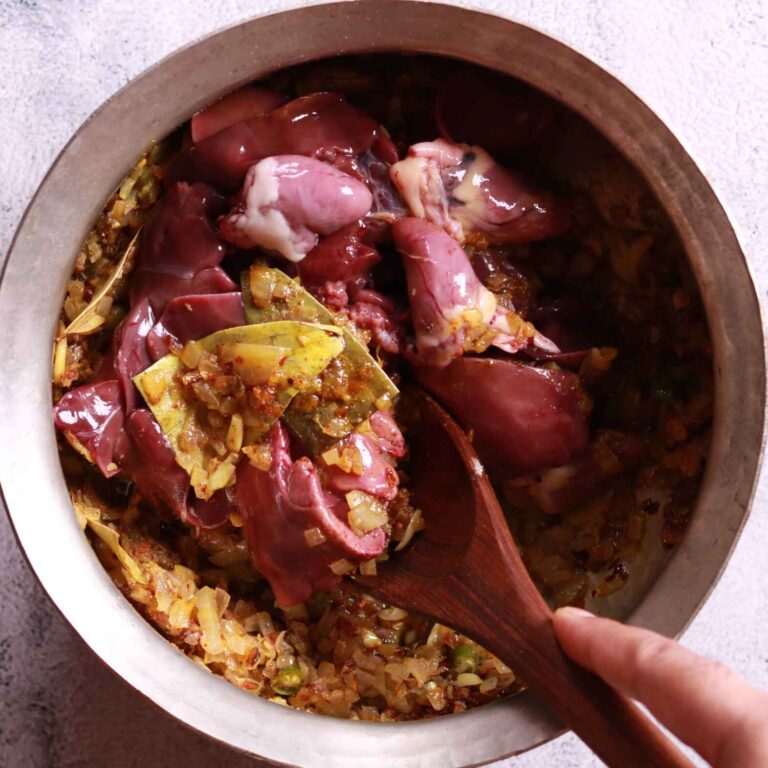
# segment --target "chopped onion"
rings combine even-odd
[[[434,681],[431,681],[425,685],[426,696],[430,704],[434,710],[439,711],[445,707],[446,701],[444,689],[437,685]]]
[[[406,546],[417,532],[425,528],[425,524],[422,515],[421,510],[417,509],[413,514],[410,519],[403,534],[403,537],[395,548],[395,551],[400,551]]]
[[[234,414],[231,418],[225,441],[226,446],[229,451],[237,453],[241,449],[243,440],[243,417],[238,414]]]
[[[377,559],[373,558],[360,564],[359,569],[361,574],[367,576],[373,576],[377,575],[377,569],[376,560]]]
[[[327,466],[339,466],[341,459],[340,454],[336,448],[332,448],[322,453],[321,455],[324,461]]]
[[[96,312],[102,319],[102,324],[107,316],[108,316],[113,304],[113,298],[108,295],[103,295],[99,300],[96,305]]]
[[[251,651],[255,646],[254,640],[242,631],[241,625],[237,622],[230,619],[223,619],[220,624],[228,650],[234,654],[242,656]]]
[[[459,687],[477,686],[482,684],[483,680],[477,674],[471,673],[464,673],[457,675],[455,682]]]
[[[269,614],[265,612],[259,612],[257,616],[259,630],[263,636],[267,637],[275,631],[274,625]]]
[[[385,509],[381,503],[373,497],[360,491],[351,491],[346,494],[347,503],[350,507],[348,514],[348,522],[353,531],[361,536],[387,523],[389,518]]]
[[[406,611],[398,607],[390,606],[378,612],[378,615],[382,620],[395,622],[405,619],[408,615]]]
[[[266,384],[279,366],[282,360],[292,353],[290,348],[243,342],[233,342],[220,345],[218,352],[220,357],[223,362],[232,364],[234,370],[246,385],[250,386]]]
[[[329,567],[333,573],[340,576],[350,572],[354,569],[354,565],[349,561],[345,559],[341,559],[331,563]]]
[[[368,460],[366,463],[365,458],[359,449],[352,446],[350,446],[344,449],[344,457],[350,461],[350,469],[353,474],[362,475],[366,468],[366,466],[371,466],[371,460],[370,455],[367,456]]]
[[[509,667],[494,656],[489,656],[481,665],[479,670],[483,675],[493,670],[494,670],[500,675],[514,675],[510,667]]]
[[[248,459],[252,466],[263,471],[268,471],[272,463],[271,448],[267,442],[243,447],[242,450]]]
[[[175,599],[173,591],[173,586],[168,572],[159,568],[152,568],[155,578],[155,598],[157,610],[163,613],[167,613]]]
[[[369,419],[365,419],[356,427],[355,431],[361,434],[370,436],[376,439],[376,434],[371,427]]]
[[[421,658],[404,658],[403,663],[410,674],[415,678],[419,685],[424,685],[431,675],[430,665],[427,661]]]
[[[312,527],[305,530],[304,533],[305,540],[310,547],[315,547],[321,545],[326,541],[326,537],[318,527]]]
[[[278,299],[284,299],[290,297],[291,287],[289,284],[279,283],[275,285],[275,286],[272,292],[272,297]],[[298,277],[295,281],[298,282]]]
[[[65,386],[66,384],[64,377],[66,373],[66,359],[68,346],[66,336],[63,336],[56,341],[54,348],[53,361],[53,379],[55,383],[61,386]]]
[[[426,646],[434,646],[442,644],[442,636],[447,631],[445,627],[439,623],[435,623],[432,628],[426,641]]]
[[[298,621],[305,622],[309,621],[309,615],[306,607],[304,603],[301,603],[297,605],[285,607],[281,607],[280,609],[286,618],[292,621]]]
[[[227,459],[219,463],[209,476],[207,485],[208,499],[217,490],[227,487],[234,480],[237,457],[230,455]]]
[[[170,626],[176,629],[188,628],[192,610],[194,606],[194,601],[190,599],[177,599],[172,604],[168,613],[168,619]]]
[[[216,592],[209,587],[204,587],[197,592],[195,600],[198,622],[201,629],[201,645],[208,654],[215,655],[223,653],[224,647],[220,633],[219,617]]]
[[[273,297],[276,285],[276,281],[271,275],[270,270],[263,269],[261,270],[251,270],[249,277],[250,298],[253,305],[259,308],[264,308],[269,305]]]
[[[373,497],[362,491],[354,490],[346,493],[345,496],[346,501],[350,509],[352,509],[357,506],[374,501]]]
[[[138,564],[119,543],[119,536],[118,532],[106,525],[94,519],[88,519],[87,522],[94,532],[109,548],[114,554],[124,569],[133,580],[144,585],[148,584],[148,579]]]
[[[201,347],[195,341],[190,341],[185,344],[180,354],[180,358],[184,365],[191,369],[197,368],[200,362],[201,356]]]
[[[376,634],[373,630],[367,629],[362,632],[362,642],[365,647],[370,649],[375,648],[381,645],[381,640]]]
[[[181,565],[175,565],[173,571],[174,575],[181,581],[179,592],[183,597],[193,598],[197,590],[196,582],[197,576],[191,569]]]
[[[345,436],[349,433],[351,426],[347,418],[339,417],[337,416],[329,420],[321,426],[323,434],[336,438],[341,438]]]
[[[137,246],[139,230],[137,230],[117,264],[110,275],[96,292],[89,302],[64,330],[63,335],[66,336],[74,334],[83,335],[88,335],[102,327],[112,306],[112,295],[118,282],[122,278],[125,267]],[[113,206],[113,213],[116,213],[119,207],[125,207],[119,199]]]
[[[332,662],[325,661],[321,661],[318,667],[318,674],[320,678],[329,678],[334,677],[336,673],[335,667]]]
[[[168,379],[164,368],[159,370],[147,371],[142,378],[142,393],[150,405],[156,405],[161,401],[168,387]]]
[[[359,475],[363,474],[366,468],[366,463],[360,450],[353,446],[345,446],[340,454],[337,448],[332,448],[322,454],[322,456],[327,466],[338,466],[343,472]]]

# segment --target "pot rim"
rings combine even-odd
[[[432,53],[475,62],[528,81],[585,117],[637,167],[670,216],[685,245],[703,297],[715,348],[716,396],[715,427],[709,464],[690,531],[630,620],[669,635],[679,635],[696,614],[720,576],[748,514],[762,455],[765,393],[765,360],[759,302],[734,230],[704,177],[662,121],[629,89],[590,60],[548,35],[503,17],[450,5],[410,0],[353,1],[311,5],[249,19],[213,33],[174,52],[140,74],[98,108],[74,134],[46,174],[19,224],[0,276],[0,343],[6,351],[6,374],[0,380],[0,417],[6,443],[31,449],[0,454],[0,491],[22,552],[54,605],[102,661],[145,697],[187,725],[235,749],[280,763],[301,766],[375,766],[385,751],[392,766],[474,766],[528,749],[558,734],[562,727],[528,694],[449,717],[388,725],[337,720],[281,707],[249,695],[190,662],[147,623],[114,586],[77,527],[58,460],[50,414],[50,348],[61,298],[71,270],[72,256],[110,192],[150,139],[159,137],[216,96],[276,68],[341,53],[388,51]],[[49,535],[42,538],[28,508],[47,510]],[[123,129],[124,142],[112,147],[115,122]],[[41,459],[32,471],[22,460],[29,453]],[[73,193],[69,180],[76,171],[82,187]],[[488,42],[480,54],[465,39]],[[357,43],[338,33],[354,27]],[[47,254],[59,252],[58,258],[52,274]],[[129,127],[121,124],[126,114],[136,116]],[[177,87],[180,76],[193,81]],[[335,753],[343,739],[344,754]]]

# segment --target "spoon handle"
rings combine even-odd
[[[693,764],[659,726],[634,703],[593,674],[580,667],[565,656],[554,635],[551,611],[530,582],[507,590],[499,590],[493,574],[498,575],[498,562],[490,557],[482,561],[483,569],[469,569],[440,581],[420,579],[411,575],[390,575],[383,591],[374,577],[358,579],[366,588],[383,599],[421,612],[466,634],[513,668],[542,702],[611,768],[695,768]]]
[[[693,764],[664,732],[634,703],[593,674],[580,667],[565,656],[555,637],[550,609],[535,589],[521,589],[520,583],[501,592],[498,568],[505,568],[508,575],[513,570],[499,562],[486,561],[483,571],[468,574],[462,579],[451,578],[441,588],[446,588],[445,601],[460,606],[457,626],[495,654],[516,671],[534,692],[566,726],[570,728],[611,768],[693,768]],[[511,555],[519,560],[516,548]]]
[[[621,768],[692,768],[693,764],[660,728],[631,701],[596,676],[579,667],[564,656],[555,639],[551,627],[551,620],[547,618],[549,626],[537,634],[535,647],[523,647],[521,637],[513,638],[509,628],[499,623],[497,631],[509,640],[498,638],[495,643],[489,638],[485,639],[486,646],[495,647],[495,652],[520,673],[539,698],[567,725],[609,766]]]
[[[470,608],[466,618],[473,625],[469,634],[515,669],[542,701],[610,767],[621,768],[693,768],[693,764],[664,732],[634,703],[593,674],[578,666],[564,654],[555,637],[551,611],[529,576],[488,479],[475,474],[472,478],[479,517],[461,579],[452,574],[444,584],[454,598]],[[459,443],[463,452],[468,450],[464,443]]]

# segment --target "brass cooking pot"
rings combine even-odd
[[[51,413],[51,347],[60,307],[77,249],[112,190],[151,140],[160,138],[212,99],[265,73],[299,62],[361,51],[427,52],[463,59],[518,77],[556,98],[591,122],[635,167],[666,210],[684,246],[703,299],[713,343],[716,392],[714,431],[707,470],[693,519],[684,540],[666,562],[660,562],[610,609],[617,615],[670,636],[677,636],[695,615],[723,569],[746,518],[760,464],[765,402],[765,357],[758,299],[734,231],[710,186],[681,145],[650,109],[614,78],[570,48],[528,27],[494,16],[450,6],[406,0],[374,0],[317,5],[254,19],[210,36],[171,55],[124,87],[81,127],[56,160],[28,208],[10,250],[0,286],[0,348],[4,353],[0,384],[0,483],[4,500],[23,551],[51,600],[94,652],[137,691],[186,724],[231,747],[286,765],[340,768],[439,766],[445,768],[480,764],[526,750],[554,736],[562,727],[528,694],[452,716],[388,725],[338,720],[288,709],[250,695],[192,663],[143,620],[109,579],[77,525],[59,463]]]

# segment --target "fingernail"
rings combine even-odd
[[[590,613],[590,612],[580,608],[572,606],[566,606],[557,609],[555,613],[568,619],[579,620],[586,618],[594,618],[594,614]]]

